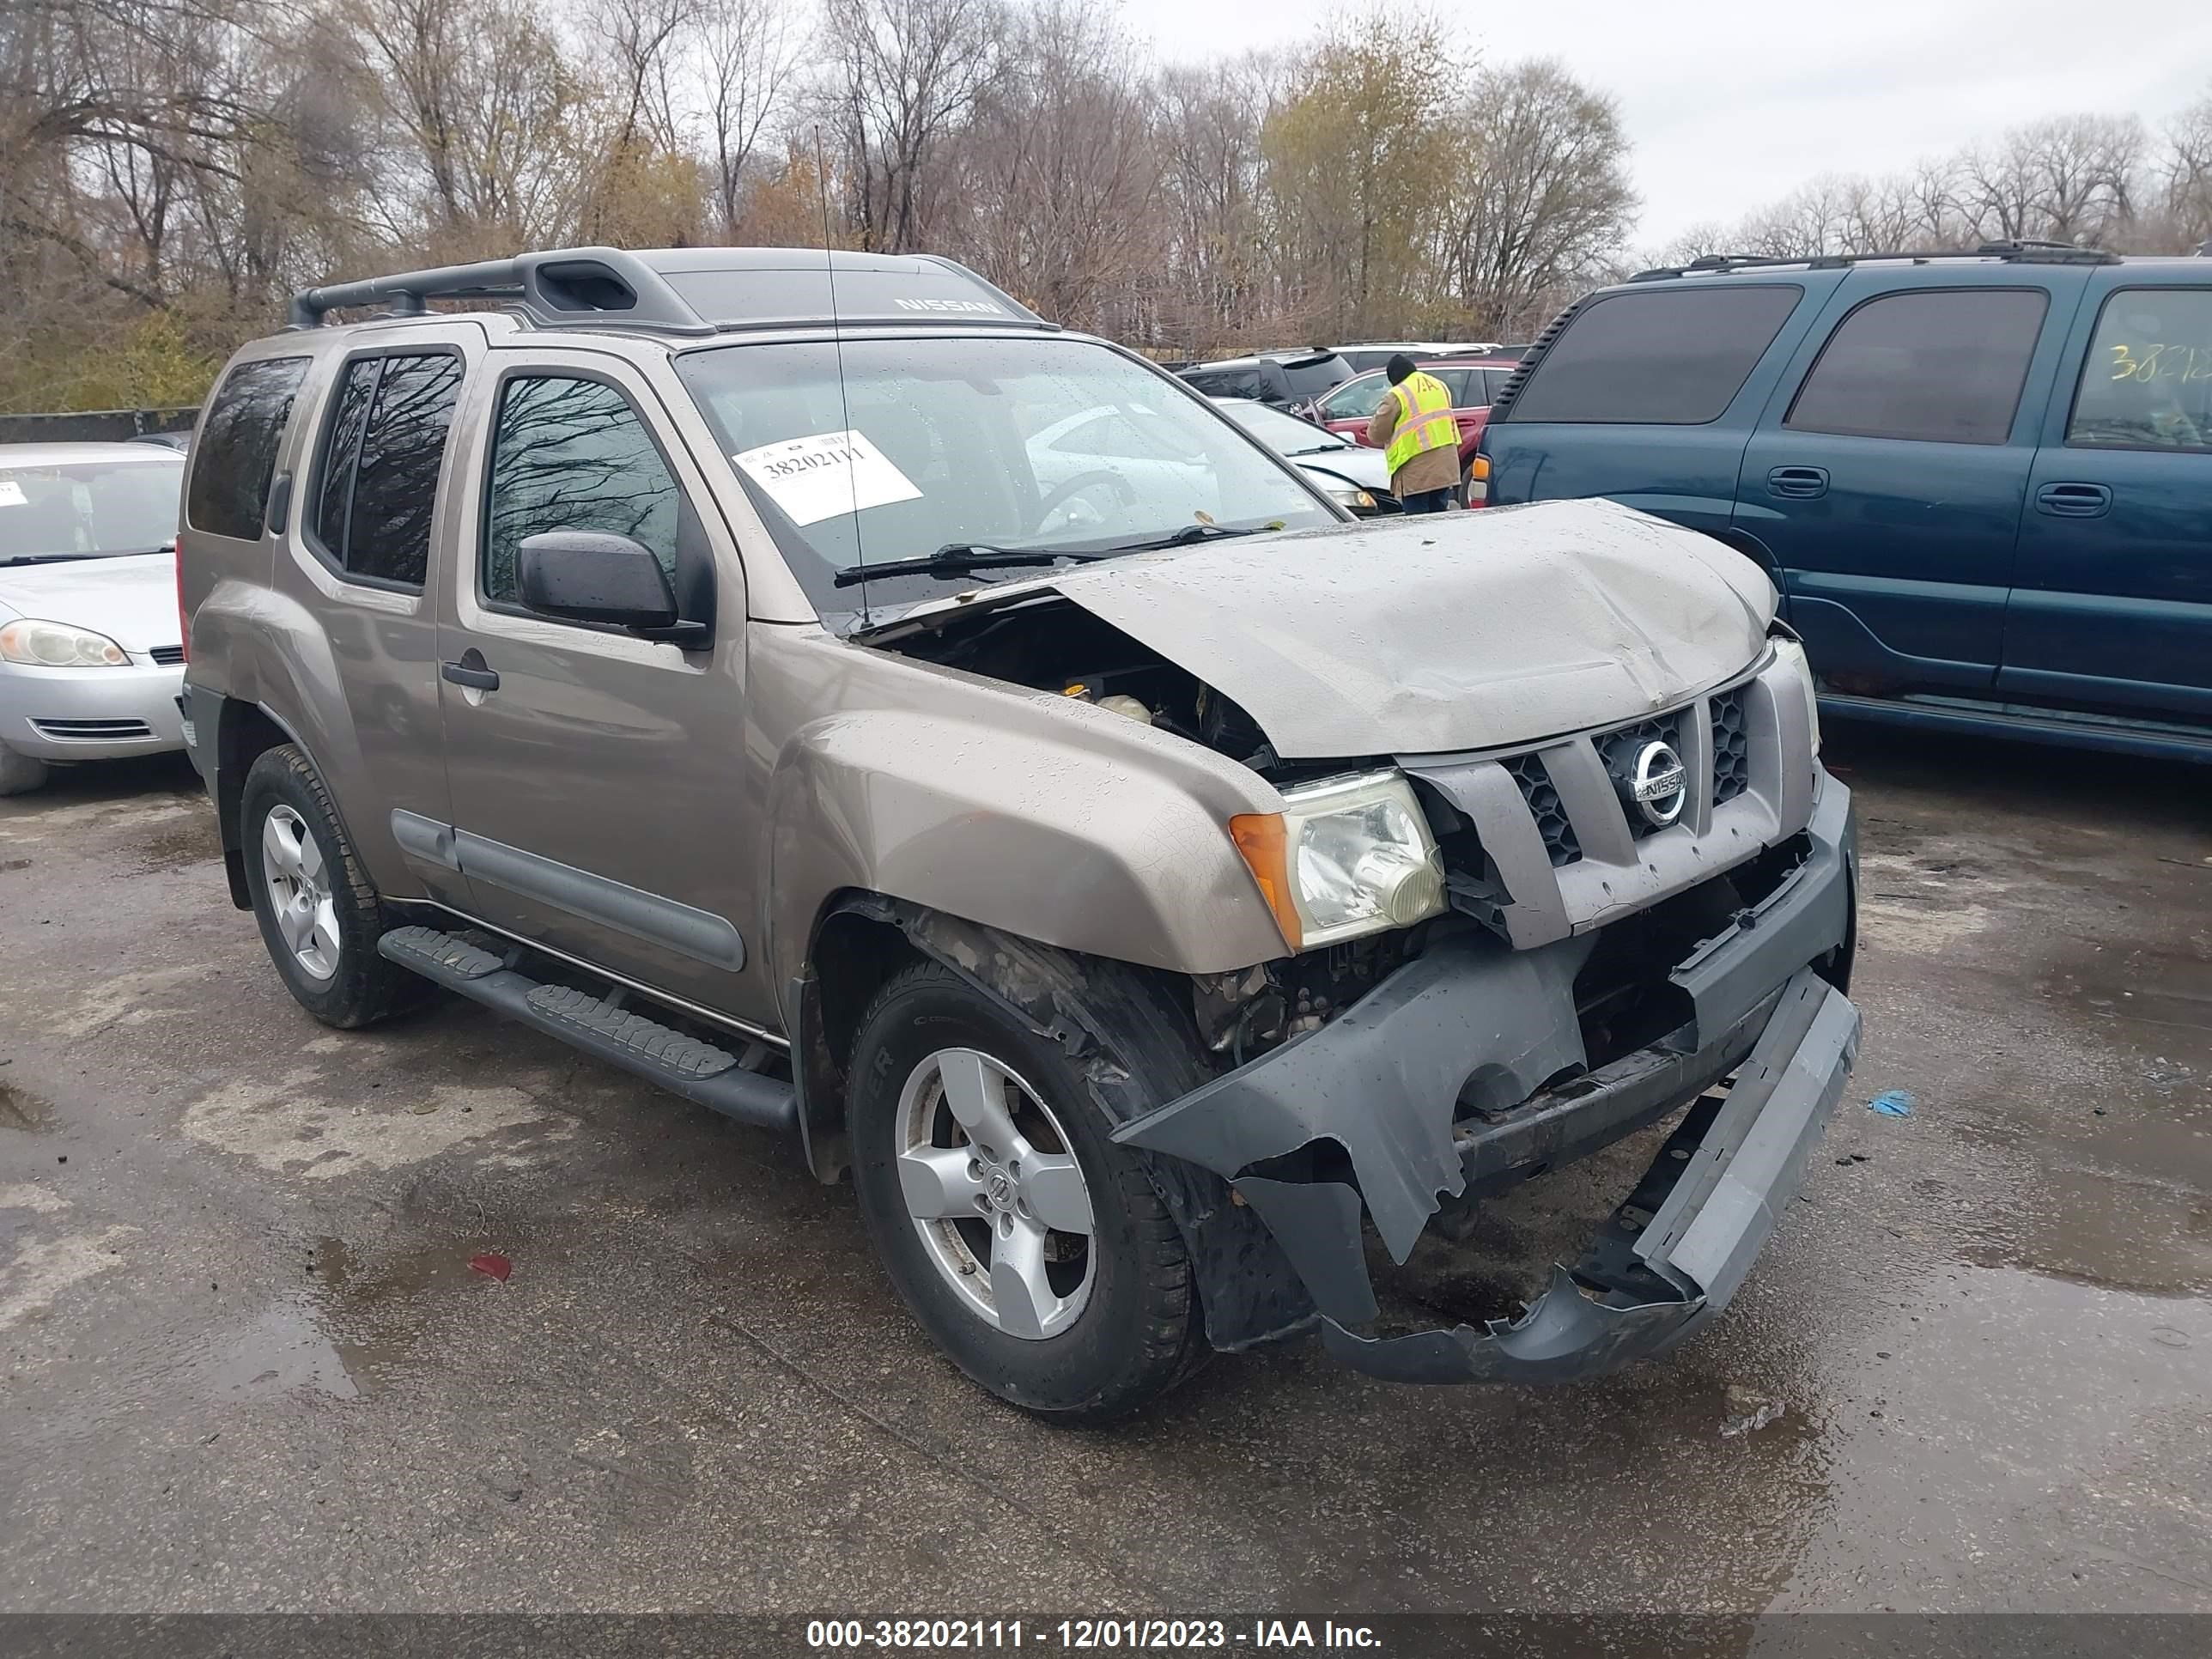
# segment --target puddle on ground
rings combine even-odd
[[[460,1297],[500,1294],[501,1285],[469,1264],[486,1245],[454,1243],[365,1264],[339,1239],[322,1237],[302,1264],[302,1279],[310,1288],[318,1323],[350,1385],[364,1392],[413,1372],[420,1363],[417,1346],[423,1331]]]
[[[2014,1267],[2070,1283],[2154,1296],[2184,1297],[2212,1294],[2212,1196],[2179,1185],[2076,1167],[2041,1169],[2033,1178],[2024,1199],[1994,1215],[1977,1217],[1967,1228],[1960,1258],[1975,1267]]]
[[[136,847],[140,872],[156,872],[189,866],[216,860],[222,853],[216,824],[210,816],[197,815],[190,819],[143,839]]]
[[[52,1126],[54,1109],[51,1103],[21,1087],[0,1079],[0,1128],[33,1133],[44,1132]]]
[[[2027,1174],[2021,1190],[1998,1212],[1971,1217],[1962,1259],[1978,1267],[2014,1267],[2067,1282],[2160,1297],[2212,1294],[2212,962],[2183,951],[2057,940],[2061,958],[2034,986],[2050,1020],[2071,1036],[2081,1073],[2061,1115],[2002,1115],[1957,1125],[1966,1140],[2006,1150]]]
[[[264,1400],[306,1388],[334,1398],[354,1399],[362,1392],[342,1350],[325,1335],[315,1310],[302,1303],[285,1302],[271,1307],[211,1355],[202,1376],[204,1386],[216,1398],[234,1401]]]

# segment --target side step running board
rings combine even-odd
[[[411,925],[388,932],[378,942],[380,955],[447,988],[737,1121],[765,1128],[794,1131],[799,1123],[793,1085],[746,1068],[736,1054],[693,1039],[618,1005],[576,989],[537,981],[504,966],[501,957],[432,928]]]

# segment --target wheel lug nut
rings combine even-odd
[[[990,1206],[988,1197],[981,1193],[975,1196],[973,1202],[975,1208],[980,1212],[988,1212]]]
[[[968,1164],[968,1175],[971,1180],[981,1180],[983,1173],[983,1167],[980,1159],[971,1158]]]

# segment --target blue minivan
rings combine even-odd
[[[1777,261],[1715,258],[1590,294],[1552,324],[1496,400],[1483,442],[1491,505],[1601,495],[1717,536],[1766,568],[1823,684],[1823,709],[1885,720],[2212,760],[2212,259],[2121,258],[2095,250],[2005,243],[1968,255],[1917,254]]]

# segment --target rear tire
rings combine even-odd
[[[36,757],[22,754],[4,745],[0,745],[0,797],[36,791],[47,781],[51,770],[45,763]]]
[[[321,778],[299,747],[285,744],[263,752],[247,773],[241,796],[241,836],[247,883],[264,945],[289,991],[317,1020],[341,1030],[367,1026],[424,1001],[433,988],[428,981],[380,956],[376,947],[386,925],[379,899],[335,811]]]
[[[896,1290],[931,1338],[978,1385],[1011,1403],[1059,1423],[1102,1423],[1141,1409],[1189,1373],[1206,1353],[1189,1261],[1179,1233],[1133,1153],[1114,1144],[1076,1061],[945,967],[931,962],[902,972],[883,989],[866,1016],[855,1042],[848,1103],[855,1185],[866,1227]],[[1009,1112],[996,1127],[970,1128],[973,1100],[987,1097]]]

